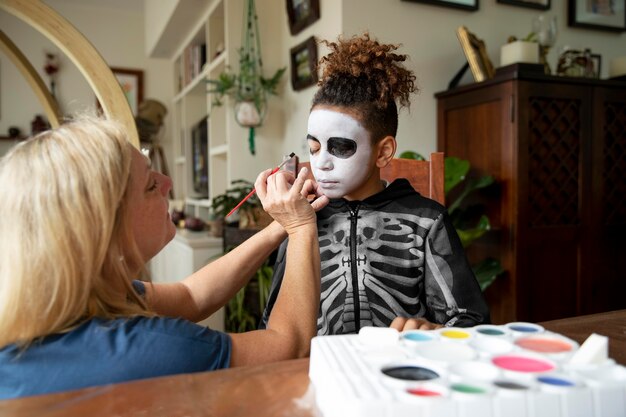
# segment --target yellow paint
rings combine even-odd
[[[442,336],[455,339],[462,339],[469,338],[469,333],[463,331],[453,330],[446,330],[441,333]]]

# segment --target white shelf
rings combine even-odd
[[[176,158],[175,157],[174,163],[177,165],[184,165],[186,162],[186,157],[184,156],[180,156]]]
[[[188,205],[193,205],[193,206],[209,208],[211,207],[211,201],[208,199],[187,198],[186,198],[185,200],[185,204]]]
[[[209,72],[211,67],[207,65],[203,69],[198,75],[173,98],[173,102],[176,103],[181,100],[191,92],[197,88],[203,86],[206,91],[206,83],[205,81]]]
[[[207,65],[206,66],[206,70],[207,74],[214,71],[217,68],[221,65],[225,65],[226,56],[227,55],[223,52],[219,55]],[[205,72],[204,69],[203,72]]]

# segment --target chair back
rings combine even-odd
[[[382,169],[380,174],[382,179],[391,183],[398,178],[406,178],[416,191],[422,195],[445,205],[444,174],[445,173],[444,156],[444,152],[436,152],[430,154],[430,160],[421,161],[417,160],[398,158],[394,158],[387,166]],[[298,171],[303,167],[309,168],[309,177],[313,178],[310,168],[310,162],[303,162],[298,164]]]

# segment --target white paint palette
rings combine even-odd
[[[626,416],[626,368],[608,358],[608,341],[597,344],[597,334],[593,346],[593,362],[580,360],[575,353],[590,350],[590,344],[583,344],[583,349],[573,340],[533,323],[516,322],[503,325],[482,325],[471,328],[446,328],[430,331],[415,330],[400,333],[390,328],[363,328],[358,335],[318,336],[312,340],[309,376],[315,388],[317,404],[325,417],[381,417],[385,416],[410,417],[622,417]]]

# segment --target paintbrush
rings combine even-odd
[[[257,189],[253,188],[250,193],[239,202],[226,216],[227,217],[228,217],[232,214],[239,208],[240,208],[242,204],[246,202],[249,198],[253,196]],[[288,158],[287,158],[279,165],[271,171],[270,176],[277,172],[278,171],[288,162],[296,155],[293,151],[292,153],[290,153]]]

